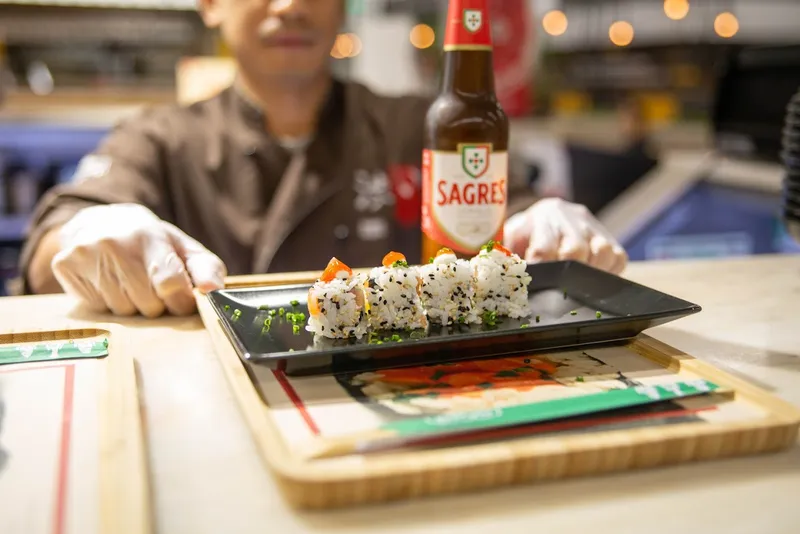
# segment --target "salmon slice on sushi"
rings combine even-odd
[[[367,312],[368,308],[364,292],[364,276],[355,275],[351,268],[336,258],[332,258],[322,275],[309,290],[308,299],[309,320],[306,330],[323,337],[332,339],[361,338],[367,333],[369,324]]]
[[[513,318],[521,318],[531,314],[528,299],[528,288],[532,278],[527,272],[527,263],[498,242],[490,241],[477,255],[470,260],[475,281],[475,302],[478,313],[483,317],[506,316]]]
[[[376,330],[394,330],[423,329],[427,328],[428,323],[419,294],[420,281],[417,269],[409,265],[404,255],[397,252],[391,252],[384,257],[381,267],[376,267],[370,271],[368,279],[366,292],[370,310],[369,315],[371,327]]]
[[[480,317],[475,309],[474,300],[474,282],[469,261],[457,258],[456,254],[449,248],[441,248],[430,263],[419,267],[419,273],[421,281],[420,296],[429,321],[436,324],[445,325],[480,323]]]

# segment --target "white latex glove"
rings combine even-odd
[[[118,315],[133,315],[138,312],[147,317],[158,317],[166,310],[175,315],[186,315],[194,312],[196,305],[192,292],[194,286],[206,291],[222,288],[227,269],[219,258],[174,226],[158,218],[154,213],[142,206],[133,203],[91,207],[81,210],[59,230],[61,250],[53,259],[52,270],[64,291],[77,297],[92,309],[99,311],[109,310]]]
[[[574,260],[589,264],[597,268],[617,274],[622,273],[629,259],[623,248],[592,214],[585,206],[568,202],[558,198],[547,198],[539,201],[526,210],[509,218],[504,227],[504,243],[513,251],[530,263],[546,261]]]

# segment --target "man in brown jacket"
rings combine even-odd
[[[72,184],[54,189],[38,206],[20,265],[27,292],[69,292],[93,308],[123,315],[138,313],[152,317],[165,313],[184,314],[194,312],[193,287],[209,290],[220,287],[224,274],[319,269],[334,255],[355,266],[375,265],[388,250],[402,250],[411,261],[420,261],[420,167],[423,127],[428,101],[417,97],[388,98],[374,94],[360,84],[335,81],[328,68],[329,53],[344,17],[343,0],[201,0],[201,13],[207,26],[219,29],[238,62],[238,77],[234,86],[213,99],[190,106],[152,109],[116,128],[98,149],[83,160]],[[524,185],[510,184],[509,213],[518,212],[506,223],[507,242],[530,261],[572,258],[618,273],[628,260],[623,250],[583,207],[551,198],[534,203]]]

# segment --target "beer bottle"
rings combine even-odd
[[[426,115],[422,176],[423,203],[422,208],[422,262],[428,261],[442,247],[450,248],[460,257],[472,257],[490,240],[502,241],[507,202],[508,137],[509,131],[508,119],[495,95],[491,30],[487,0],[449,0],[444,49],[444,68],[441,91]]]

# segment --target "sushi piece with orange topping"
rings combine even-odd
[[[514,318],[521,318],[531,314],[528,298],[528,291],[531,278],[527,271],[527,263],[517,255],[499,243],[490,240],[470,261],[475,282],[475,300],[477,311],[481,316],[506,316]]]
[[[364,293],[365,275],[355,275],[351,268],[336,258],[332,258],[321,276],[309,290],[308,295],[309,320],[306,329],[316,335],[331,339],[360,338],[368,332],[368,306]]]
[[[419,293],[420,284],[418,267],[409,266],[406,258],[402,253],[391,251],[383,258],[382,265],[371,270],[368,277],[366,293],[369,307],[369,318],[371,328],[381,331],[396,330],[421,329],[427,328],[428,323]]]
[[[474,281],[469,261],[457,258],[456,254],[449,248],[441,248],[430,262],[420,267],[421,288],[420,293],[429,322],[444,325],[480,323],[480,317],[476,311],[474,301]]]

